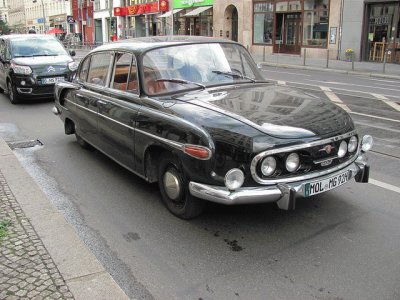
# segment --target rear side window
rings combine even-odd
[[[107,76],[112,56],[110,53],[100,53],[92,55],[87,81],[87,82],[103,86],[107,85],[106,84]]]
[[[117,90],[133,92],[137,92],[137,85],[136,66],[136,62],[133,55],[129,53],[116,53],[116,60],[112,80],[112,88]]]

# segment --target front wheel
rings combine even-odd
[[[158,182],[163,202],[171,213],[182,219],[191,219],[197,217],[204,211],[205,203],[206,202],[191,195],[188,189],[188,183],[179,165],[179,161],[169,154],[163,154],[159,164]]]
[[[11,81],[8,81],[7,84],[8,94],[10,101],[12,104],[16,104],[20,102],[20,97],[17,92],[15,85],[12,84]]]

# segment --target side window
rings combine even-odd
[[[123,54],[117,54],[117,57],[113,73],[112,88],[124,91],[133,92],[138,92],[137,76],[137,72],[136,61],[133,55],[129,53],[125,53]]]
[[[6,47],[5,42],[6,41],[2,40],[0,42],[0,54],[2,58],[5,58],[5,51]]]
[[[79,80],[84,82],[86,81],[89,68],[90,61],[90,57],[88,57],[81,65],[78,76]]]
[[[91,59],[89,72],[88,75],[87,82],[103,86],[107,85],[106,84],[107,76],[112,56],[110,53],[101,53],[97,54],[93,54]]]
[[[130,73],[129,78],[127,90],[130,92],[138,92],[138,88],[137,73],[137,66],[135,57],[133,57]]]
[[[112,81],[112,88],[120,90],[125,91],[127,90],[128,78],[131,64],[132,60],[132,54],[128,53],[120,53],[116,54],[116,60],[114,66]]]

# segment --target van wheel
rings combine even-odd
[[[191,195],[188,188],[188,183],[180,167],[179,161],[170,154],[168,153],[164,153],[160,160],[159,165],[158,183],[163,201],[169,211],[176,216],[182,219],[191,219],[200,215],[204,210],[206,204],[204,200],[199,199]]]
[[[17,92],[15,85],[12,84],[11,81],[8,81],[7,83],[8,95],[11,103],[14,104],[18,104],[20,101],[20,97]]]

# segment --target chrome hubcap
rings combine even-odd
[[[179,181],[177,177],[172,173],[168,171],[164,174],[163,181],[165,191],[167,195],[170,199],[175,200],[179,197],[181,189]]]

